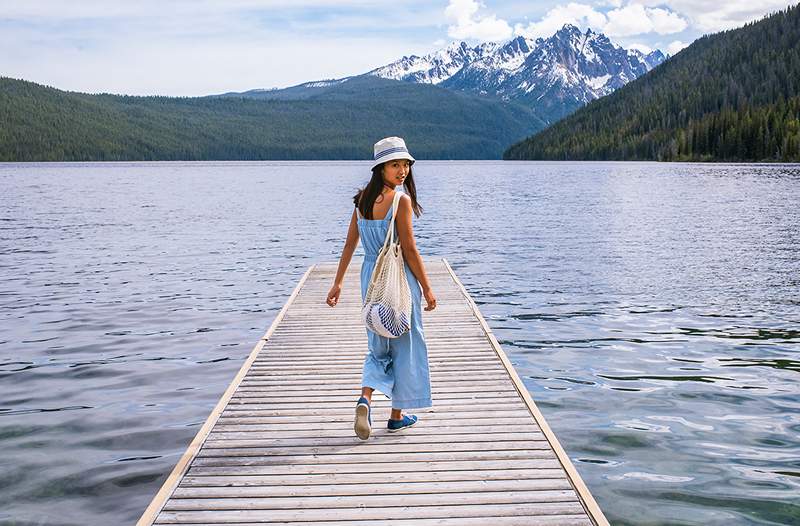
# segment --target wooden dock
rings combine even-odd
[[[305,273],[280,313],[252,353],[137,524],[282,524],[295,526],[398,525],[608,525],[603,514],[531,398],[481,314],[445,259],[425,263],[439,306],[423,316],[429,355],[434,406],[432,411],[414,411],[421,419],[415,427],[396,434],[385,431],[391,403],[377,391],[372,398],[373,435],[365,443],[354,437],[353,422],[366,346],[366,331],[359,318],[360,303],[359,266],[356,261],[349,267],[339,304],[333,310],[324,302],[336,271],[336,263],[316,264]]]

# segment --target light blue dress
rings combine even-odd
[[[385,338],[367,329],[369,351],[364,362],[362,378],[362,387],[370,387],[383,393],[392,399],[392,409],[424,408],[432,406],[430,379],[426,341],[425,343],[421,313],[421,286],[406,264],[405,269],[412,296],[411,330],[398,338]],[[380,220],[363,219],[357,209],[359,235],[364,248],[365,254],[360,277],[362,302],[365,297],[371,276],[374,269],[377,255],[383,245],[393,213],[391,208],[386,217]]]

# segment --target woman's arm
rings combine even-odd
[[[334,307],[338,302],[345,273],[359,241],[359,236],[356,211],[354,210],[351,218],[345,243],[339,263],[333,286],[331,287],[326,300],[327,304]]]
[[[425,308],[426,312],[432,310],[436,307],[436,298],[431,288],[421,256],[416,246],[415,239],[413,234],[411,198],[403,193],[400,200],[396,221],[399,240],[401,245],[404,259],[406,263],[420,284],[427,304]]]

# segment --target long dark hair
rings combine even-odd
[[[362,217],[366,219],[372,219],[372,209],[377,198],[381,193],[384,186],[382,171],[383,163],[372,169],[372,176],[369,182],[363,189],[359,189],[353,198],[355,206],[359,209]],[[404,181],[403,186],[412,201],[412,209],[417,217],[421,215],[423,208],[417,203],[416,189],[413,177],[412,167],[409,166],[408,174]]]

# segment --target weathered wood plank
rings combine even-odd
[[[187,475],[173,495],[204,496],[224,496],[228,488],[246,489],[256,495],[274,496],[287,495],[379,494],[395,493],[401,483],[405,491],[422,493],[460,491],[472,491],[478,489],[489,491],[504,491],[514,489],[567,489],[571,487],[569,483],[563,476],[558,464],[552,461],[549,468],[541,467],[535,470],[479,470],[426,472],[354,473],[335,473],[290,475],[207,475],[201,476]]]
[[[273,364],[269,365],[255,365],[250,369],[255,376],[266,376],[292,374],[299,372],[323,376],[329,372],[352,371],[354,363],[338,362],[326,364],[309,364],[299,363],[280,365]],[[468,362],[433,362],[429,364],[431,372],[448,371],[454,370],[462,373],[467,372],[478,372],[489,371],[504,372],[504,367],[489,360],[476,359]]]
[[[470,442],[402,444],[373,441],[369,444],[353,443],[342,445],[335,445],[307,446],[295,445],[286,447],[272,446],[262,446],[262,440],[230,439],[223,441],[213,440],[209,437],[202,451],[209,456],[259,456],[299,456],[304,455],[321,456],[326,455],[367,454],[372,455],[385,454],[389,455],[406,453],[415,455],[424,453],[451,452],[464,452],[483,451],[488,447],[486,443]],[[546,440],[537,440],[530,439],[514,441],[497,441],[492,446],[493,450],[507,452],[518,450],[549,450],[549,445]]]
[[[391,462],[400,463],[405,462],[468,461],[480,460],[485,462],[486,468],[493,468],[492,463],[487,461],[517,459],[544,459],[555,458],[554,454],[546,449],[470,451],[395,453],[372,452],[368,457],[361,453],[330,455],[316,455],[312,454],[298,455],[276,455],[236,456],[232,450],[223,450],[218,455],[217,450],[204,449],[199,452],[192,466],[235,466],[280,465],[292,464],[295,469],[302,465],[333,463],[354,463],[377,462],[384,463]]]
[[[256,413],[260,416],[307,416],[350,415],[353,411],[354,404],[333,403],[328,407],[308,409],[303,409],[303,404],[288,407],[284,404],[263,404],[256,402],[239,401],[229,403],[225,410],[225,414],[232,413]],[[507,404],[493,403],[489,400],[484,401],[463,400],[461,401],[454,401],[450,404],[437,406],[436,412],[445,412],[449,413],[466,412],[480,413],[486,411],[490,411],[495,415],[511,411],[525,411],[525,407],[522,403],[514,402],[508,402]]]
[[[171,499],[163,509],[170,511],[207,510],[307,510],[311,508],[325,508],[337,513],[343,508],[376,507],[394,507],[400,505],[407,507],[416,507],[438,505],[511,504],[522,502],[553,503],[577,503],[575,495],[570,486],[569,490],[484,491],[470,492],[415,493],[411,492],[398,493],[387,495],[363,494],[357,495],[321,495],[310,497],[273,497],[251,496],[240,497],[234,496],[197,498],[181,497]]]
[[[358,374],[340,375],[337,377],[328,376],[323,380],[319,378],[312,378],[302,375],[284,375],[274,379],[256,378],[249,380],[243,380],[240,384],[251,386],[261,385],[300,384],[301,382],[307,385],[318,385],[322,384],[329,385],[333,384],[352,385],[354,384],[360,386],[361,376]],[[501,373],[485,373],[487,374],[438,375],[431,379],[431,386],[437,386],[447,384],[459,384],[463,385],[466,382],[480,381],[495,380],[498,385],[508,378]]]
[[[554,455],[550,458],[495,459],[490,463],[480,460],[445,460],[423,461],[405,464],[399,464],[395,462],[366,462],[314,464],[303,465],[302,472],[288,470],[283,465],[211,466],[192,465],[188,475],[197,476],[225,475],[256,476],[296,474],[310,475],[323,474],[371,474],[384,477],[386,481],[395,480],[391,478],[411,474],[418,476],[425,474],[432,476],[440,473],[451,472],[461,474],[501,470],[516,474],[520,470],[541,470],[544,478],[551,468],[560,471],[561,467]]]
[[[509,391],[509,387],[506,382],[490,380],[486,381],[477,380],[471,382],[467,385],[457,383],[441,384],[432,385],[432,391],[433,395],[444,393],[463,392],[473,392],[486,389]],[[280,388],[284,391],[302,391],[310,396],[317,395],[323,395],[331,391],[342,391],[346,389],[352,394],[352,389],[347,386],[334,386],[320,385],[310,392],[308,387],[287,385],[286,387]],[[265,387],[252,387],[240,386],[236,393],[261,392],[275,392],[276,390]],[[511,392],[516,393],[516,390],[510,389]],[[355,384],[360,386],[360,381]]]
[[[313,423],[319,425],[337,425],[347,416],[348,412],[313,415],[307,415],[269,414],[269,411],[227,411],[217,420],[227,420],[227,418],[258,418],[263,422],[268,422],[276,424]],[[471,411],[466,408],[460,411],[449,411],[450,416],[456,416],[461,419],[482,418],[486,414],[479,411]],[[525,418],[530,415],[522,409],[516,410],[495,410],[492,416],[513,417]],[[377,427],[381,420],[389,419],[387,414],[385,418],[374,417],[373,421]],[[435,413],[423,413],[419,413],[427,418]],[[473,426],[475,424],[467,423]]]
[[[523,479],[449,480],[445,482],[420,482],[402,481],[365,483],[360,480],[354,483],[345,483],[339,478],[335,482],[322,480],[312,481],[306,476],[301,483],[290,484],[274,481],[270,485],[261,478],[257,484],[241,485],[231,477],[224,477],[227,484],[218,481],[214,484],[209,484],[205,477],[192,477],[193,484],[184,484],[175,490],[172,498],[181,498],[276,497],[345,496],[368,495],[393,495],[443,493],[492,492],[505,491],[572,490],[568,481],[560,477],[548,479],[529,478]]]
[[[339,433],[346,431],[352,436],[353,427],[352,422],[343,422],[339,419],[325,421],[323,426],[319,421],[303,421],[299,422],[291,417],[273,418],[245,417],[236,417],[232,418],[219,418],[218,423],[222,425],[257,426],[267,426],[271,429],[278,429],[282,432],[289,434],[300,431],[324,433],[329,431]],[[492,432],[497,426],[524,425],[530,425],[530,418],[528,414],[520,414],[516,416],[486,417],[479,427],[462,418],[450,417],[445,419],[441,417],[429,422],[429,413],[421,413],[426,421],[418,423],[415,427],[419,428],[418,433],[437,433],[443,428],[459,428],[465,430]],[[377,437],[390,434],[386,431],[385,421],[388,417],[379,419],[376,415],[373,419],[373,436]]]
[[[402,436],[398,434],[385,433],[376,443],[402,445],[425,444],[478,443],[487,442],[491,443],[519,441],[523,442],[531,440],[546,441],[542,433],[532,431],[536,428],[531,427],[527,432],[512,432],[476,433],[421,435]],[[208,447],[212,447],[211,440],[225,447],[226,440],[237,441],[245,440],[258,441],[259,447],[320,446],[353,446],[352,436],[344,437],[321,437],[317,436],[305,438],[293,436],[281,438],[276,438],[271,430],[267,432],[251,430],[245,431],[233,431],[217,430],[218,426],[207,438]]]
[[[410,443],[439,440],[458,440],[463,436],[479,436],[491,440],[497,435],[516,436],[523,434],[542,436],[538,428],[527,423],[520,425],[505,425],[501,428],[488,426],[479,428],[472,426],[443,426],[436,429],[436,433],[429,433],[422,435],[410,435],[383,433],[376,429],[374,435],[382,440],[395,440]],[[353,433],[351,428],[333,428],[306,430],[286,430],[281,426],[277,426],[266,424],[235,424],[229,425],[217,423],[212,433],[245,432],[261,433],[268,432],[268,436],[273,439],[284,438],[307,438],[332,439],[343,438],[352,439]]]
[[[347,525],[360,526],[484,526],[488,525],[497,526],[530,526],[534,524],[538,526],[585,526],[593,524],[584,513],[570,515],[562,514],[535,517],[535,523],[531,517],[497,516],[466,517],[448,518],[420,519],[362,520],[347,521]],[[268,523],[274,526],[344,526],[341,521],[316,521],[312,522],[300,521]],[[225,524],[232,526],[252,526],[253,522],[226,522]],[[217,526],[221,523],[192,522],[192,526]]]
[[[336,402],[340,401],[347,402],[352,406],[353,398],[353,391],[349,389],[342,389],[338,391],[330,390],[323,394],[319,394],[317,390],[312,394],[305,394],[300,397],[296,396],[288,396],[284,393],[275,390],[265,391],[240,391],[230,400],[263,400],[270,403],[281,404],[295,404],[299,397],[308,404],[323,403],[327,401]],[[507,397],[517,393],[507,389],[506,390],[476,391],[472,390],[466,391],[445,392],[439,391],[434,392],[437,401],[494,399],[500,397]],[[373,407],[380,407],[376,405],[385,401],[376,397]]]
[[[578,514],[583,510],[580,504],[572,502],[555,503],[529,502],[509,504],[437,505],[405,507],[402,499],[398,499],[395,507],[360,507],[336,509],[335,516],[338,521],[403,519],[412,518],[447,518],[485,516],[514,516],[525,515],[532,518],[549,515]],[[332,512],[327,509],[312,508],[299,510],[242,510],[162,511],[156,524],[171,524],[192,523],[201,521],[225,523],[232,522],[247,522],[266,523],[278,521],[324,521],[331,518]]]

